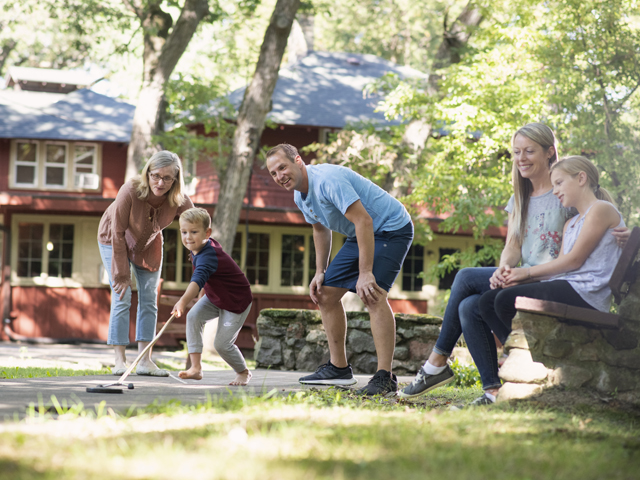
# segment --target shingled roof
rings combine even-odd
[[[405,79],[415,77],[426,78],[425,74],[409,67],[400,66],[373,55],[338,52],[312,52],[294,64],[281,68],[272,99],[273,107],[267,118],[279,124],[340,128],[361,121],[371,121],[381,124],[392,124],[397,122],[388,122],[382,113],[374,111],[380,99],[376,96],[365,98],[362,91],[366,85],[388,73],[394,73]],[[239,107],[245,91],[244,87],[233,92],[230,96],[232,104]]]
[[[61,100],[47,107],[38,109],[15,105],[0,105],[0,138],[46,139],[53,140],[129,142],[135,106],[86,89],[81,89],[68,94]]]

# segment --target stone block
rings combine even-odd
[[[467,347],[454,347],[451,356],[452,359],[456,359],[462,365],[468,366],[474,363],[473,359]]]
[[[399,324],[408,323],[406,324],[424,325],[428,324],[435,325],[442,325],[442,319],[443,318],[427,314],[416,314],[396,313],[395,315],[396,323]],[[404,327],[405,325],[401,325]],[[410,325],[405,326],[407,327]]]
[[[606,341],[616,350],[627,350],[636,349],[638,346],[638,335],[628,327],[625,327],[620,330],[606,330],[602,332],[602,334]]]
[[[347,343],[352,351],[356,353],[369,352],[376,352],[373,336],[359,330],[352,330],[348,332],[347,339]]]
[[[299,339],[303,339],[306,335],[306,329],[302,322],[298,321],[293,323],[292,323],[287,327],[286,334],[288,339],[292,338]]]
[[[260,336],[282,337],[286,335],[287,331],[287,327],[275,324],[268,322],[262,322],[258,328],[258,332]]]
[[[365,374],[374,374],[377,370],[377,356],[373,355],[369,353],[360,353],[349,359],[353,369],[354,373]]]
[[[525,399],[538,394],[542,391],[542,387],[540,385],[532,384],[510,383],[505,383],[499,390],[497,398],[497,402],[499,402],[517,399]]]
[[[623,367],[635,370],[637,375],[640,375],[639,368],[640,370],[640,348],[633,350],[624,350],[620,351],[612,350],[603,351],[601,355],[602,360],[608,365],[616,367]]]
[[[507,359],[499,371],[499,376],[507,382],[522,383],[541,383],[545,381],[548,374],[548,370],[542,363],[534,362],[529,351],[520,349],[513,349],[510,353]]]
[[[282,350],[283,364],[283,368],[286,370],[296,370],[296,353],[294,349],[290,348],[286,348]]]
[[[591,329],[586,327],[559,322],[556,328],[549,334],[548,338],[563,341],[570,342],[574,344],[584,344],[592,342],[600,335],[598,330]]]
[[[504,345],[504,349],[505,353],[509,352],[512,349],[523,349],[528,350],[534,348],[538,342],[537,339],[527,335],[527,333],[522,329],[518,329],[516,330],[512,330]]]
[[[328,348],[324,348],[316,344],[306,344],[303,349],[299,351],[296,357],[296,369],[302,371],[315,371],[317,367],[327,362],[330,357]]]
[[[256,345],[255,352],[255,356],[257,367],[261,368],[270,367],[279,367],[282,363],[282,349],[280,340],[265,336],[260,338],[260,339]]]
[[[403,346],[398,346],[400,347],[396,347],[394,353],[394,357],[392,358],[399,360],[405,360],[409,358],[409,350],[408,348]]]
[[[425,341],[438,338],[440,334],[441,328],[439,325],[425,325],[421,326],[417,326],[413,329],[416,334],[416,336]]]
[[[598,373],[595,379],[595,387],[599,392],[609,394],[616,392],[622,392],[637,389],[640,383],[637,370],[633,371],[625,368],[615,368],[604,365]]]
[[[593,378],[593,374],[587,369],[571,365],[561,365],[563,366],[558,366],[553,370],[549,376],[550,383],[554,385],[560,385],[572,388],[580,388]]]
[[[598,346],[597,342],[593,342],[588,344],[577,347],[572,354],[571,358],[580,362],[597,362],[600,358]]]
[[[436,341],[423,342],[416,340],[411,340],[408,345],[410,354],[410,359],[424,362],[429,356],[432,351]]]
[[[571,342],[563,340],[558,340],[551,338],[545,341],[542,349],[542,353],[547,356],[555,358],[565,358],[573,352],[574,346]]]
[[[371,327],[370,322],[369,320],[355,319],[351,320],[347,320],[347,326],[349,329],[353,328],[365,330],[369,330],[370,332]]]
[[[523,312],[518,312],[512,322],[512,330],[522,329],[527,333],[528,337],[534,338],[539,340],[547,337],[552,330],[555,329],[558,323],[556,319],[545,315]]]
[[[327,343],[327,336],[325,331],[320,329],[311,329],[305,337],[305,341],[310,344]]]
[[[405,328],[399,327],[396,329],[396,333],[405,339],[410,339],[415,337],[416,335],[416,331],[412,328]]]
[[[392,365],[393,372],[397,375],[412,375],[416,374],[424,362],[410,361],[393,360]]]

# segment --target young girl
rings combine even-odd
[[[511,322],[516,313],[515,300],[517,296],[522,296],[551,301],[608,312],[610,307],[611,293],[608,283],[622,250],[611,233],[616,228],[624,227],[624,222],[607,191],[600,187],[598,169],[587,159],[579,155],[565,158],[551,167],[551,178],[554,194],[565,207],[574,207],[579,213],[565,223],[561,250],[557,259],[547,263],[525,268],[515,268],[506,273],[503,288],[497,288],[483,295],[478,303],[483,320],[501,341],[505,342],[511,330]]]

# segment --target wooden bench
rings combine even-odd
[[[572,306],[558,302],[548,301],[524,297],[517,297],[515,305],[518,311],[542,314],[554,317],[562,322],[600,329],[620,329],[620,315]],[[637,277],[638,252],[640,248],[640,227],[634,227],[617,263],[609,283],[615,302],[618,306],[628,292],[629,286],[635,282]]]

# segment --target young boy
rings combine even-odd
[[[211,219],[207,211],[201,208],[191,208],[182,213],[179,220],[181,239],[184,246],[191,251],[192,261],[194,269],[190,283],[184,294],[171,311],[180,317],[191,300],[204,288],[205,294],[187,314],[187,345],[192,366],[188,370],[179,372],[179,378],[202,380],[202,369],[203,329],[206,322],[218,316],[218,325],[214,346],[219,355],[236,371],[236,377],[229,385],[247,385],[252,376],[240,351],[234,343],[251,307],[252,296],[249,282],[232,258],[223,251],[219,243],[211,237]]]

